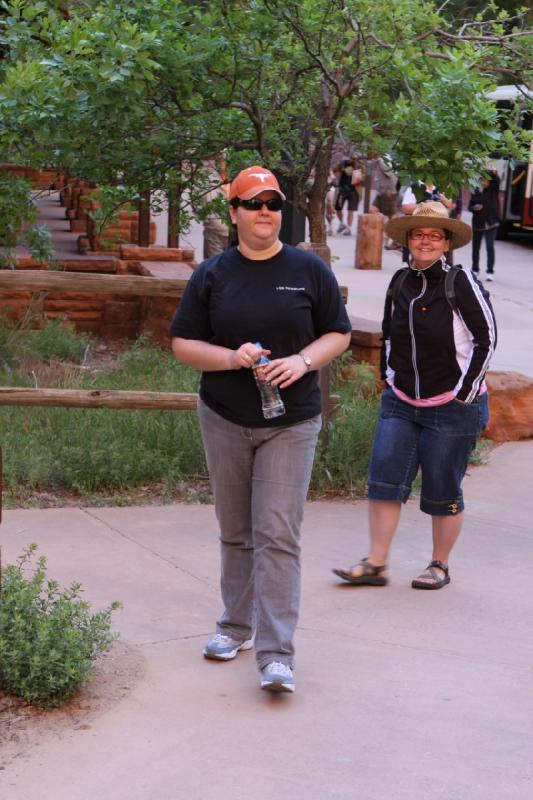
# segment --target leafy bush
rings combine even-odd
[[[25,179],[6,173],[0,173],[0,243],[5,249],[0,252],[0,268],[13,268],[16,260],[16,253],[14,249],[17,245],[25,243],[31,255],[41,262],[46,262],[51,259],[53,252],[51,233],[47,227],[37,225],[38,211],[32,195],[32,189]]]
[[[97,614],[91,614],[89,604],[80,597],[82,590],[79,583],[73,583],[69,589],[60,590],[57,582],[46,578],[46,560],[43,556],[37,560],[33,573],[29,577],[25,577],[25,569],[30,563],[37,547],[34,543],[25,550],[16,565],[8,565],[0,575],[0,688],[6,693],[19,695],[31,704],[46,708],[59,707],[68,701],[80,687],[91,678],[93,660],[110,648],[116,637],[110,633],[111,613],[121,606],[116,602]]]
[[[63,320],[47,320],[41,329],[31,329],[39,315],[37,309],[42,298],[39,292],[33,298],[24,317],[16,322],[0,315],[0,372],[5,371],[14,379],[14,383],[27,383],[22,375],[13,375],[13,369],[20,366],[25,356],[35,356],[44,360],[62,360],[79,363],[84,360],[92,340],[88,334],[76,332],[73,325]]]

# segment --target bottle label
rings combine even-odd
[[[257,367],[254,369],[254,373],[259,383],[268,383],[267,379],[265,375],[264,370],[262,367]]]

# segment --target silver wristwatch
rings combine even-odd
[[[308,370],[310,370],[312,365],[312,362],[310,357],[302,352],[299,352],[298,355],[300,355],[305,363]]]

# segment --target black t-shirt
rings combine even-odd
[[[349,332],[351,327],[335,276],[316,255],[285,244],[279,253],[267,260],[248,260],[235,246],[205,261],[191,276],[171,326],[171,335],[187,339],[195,339],[234,349],[248,341],[261,343],[264,348],[271,350],[271,359],[295,354],[327,332]],[[211,409],[229,421],[247,427],[266,427],[294,424],[316,416],[321,410],[320,392],[317,371],[310,371],[281,393],[286,409],[286,415],[268,420],[263,417],[260,397],[251,369],[223,371],[202,372],[200,396]]]

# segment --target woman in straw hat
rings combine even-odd
[[[465,246],[471,240],[471,228],[462,221],[450,218],[444,205],[435,201],[419,203],[411,215],[389,221],[385,229],[388,236],[410,248],[410,265],[393,275],[386,297],[383,325],[382,377],[386,384],[374,441],[369,476],[369,505],[370,549],[369,556],[350,568],[332,570],[344,580],[355,585],[387,585],[387,565],[391,543],[400,518],[401,506],[409,497],[412,483],[420,466],[422,479],[420,509],[432,517],[433,552],[429,565],[411,584],[418,589],[439,589],[449,583],[449,556],[462,528],[464,506],[461,485],[470,455],[488,419],[487,393],[484,378],[496,341],[496,324],[488,295],[470,271],[450,267],[446,259],[449,250]],[[445,275],[453,270],[453,284]]]

